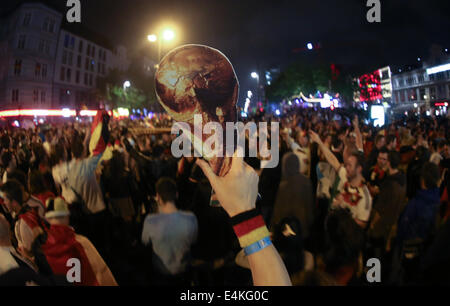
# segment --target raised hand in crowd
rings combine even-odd
[[[209,164],[205,161],[200,159],[196,162],[204,172],[216,194],[219,201],[224,209],[230,217],[238,218],[251,213],[254,209],[258,191],[258,184],[259,178],[256,172],[248,165],[244,162],[242,157],[237,157],[238,150],[236,150],[230,171],[223,177],[215,175]],[[270,245],[248,255],[248,259],[252,273],[254,286],[288,286],[292,284],[285,266],[285,265],[276,249],[269,243]],[[266,239],[270,239],[268,230]]]

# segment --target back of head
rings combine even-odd
[[[438,187],[439,180],[440,176],[440,172],[438,167],[436,164],[429,162],[425,162],[421,169],[420,175],[421,179],[423,182],[426,189],[433,189]]]
[[[401,161],[401,157],[399,152],[394,151],[390,151],[388,154],[388,158],[390,166],[393,169],[397,169],[399,166]]]
[[[389,134],[386,139],[386,145],[390,145],[397,139],[395,135]]]
[[[282,159],[282,173],[284,177],[287,177],[295,175],[300,173],[300,165],[298,157],[294,153],[290,152],[284,155]]]
[[[71,152],[74,158],[81,158],[83,154],[84,149],[83,144],[80,138],[76,136],[74,136],[73,138],[72,136],[71,147]]]
[[[23,171],[17,169],[8,174],[8,181],[11,180],[15,180],[20,183],[25,191],[28,191],[28,187],[27,176]]]
[[[421,162],[425,162],[429,160],[430,158],[430,153],[428,149],[423,146],[418,146],[416,150],[416,159],[420,161]]]
[[[325,236],[326,244],[326,250],[323,255],[323,259],[326,266],[327,271],[332,272],[342,267],[356,264],[364,246],[364,233],[362,229],[354,220],[349,210],[341,208],[331,211],[327,218],[325,226],[326,226]]]
[[[9,179],[8,180],[8,181],[2,185],[0,187],[0,192],[2,193],[2,197],[5,196],[12,201],[16,201],[19,205],[23,205],[23,186],[17,180]]]
[[[175,203],[177,198],[177,187],[176,182],[172,179],[167,177],[163,177],[158,180],[156,184],[156,192],[164,203],[171,202]]]
[[[30,173],[29,180],[29,190],[32,195],[40,194],[46,191],[46,189],[44,181],[44,176],[37,170],[35,170]]]

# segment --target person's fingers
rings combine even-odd
[[[217,176],[216,175],[211,168],[209,164],[209,163],[202,159],[198,158],[196,161],[196,163],[202,170],[205,175],[208,179],[214,190],[216,185],[217,180]]]
[[[245,153],[243,149],[244,148],[239,149],[239,146],[235,151],[232,158],[232,162],[230,172],[234,173],[238,173],[243,171],[245,163],[243,158]]]

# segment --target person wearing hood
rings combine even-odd
[[[80,278],[75,285],[88,286],[117,286],[117,283],[109,268],[92,243],[85,237],[76,233],[73,228],[69,226],[69,218],[70,214],[68,205],[61,197],[56,198],[47,199],[47,210],[45,217],[51,226],[48,232],[48,237],[46,243],[41,247],[54,274],[59,275],[66,275],[71,268],[68,264],[68,259],[77,258],[80,262]]]
[[[274,207],[272,221],[272,227],[280,222],[283,218],[292,216],[298,218],[301,224],[303,236],[306,239],[310,233],[310,228],[314,220],[313,191],[311,181],[304,175],[299,172],[299,160],[296,154],[292,153],[288,153],[283,156],[282,163],[282,179],[279,186]]]
[[[372,246],[374,248],[375,254],[379,258],[383,255],[386,249],[393,227],[396,223],[406,200],[406,175],[398,169],[400,162],[400,154],[395,151],[390,151],[388,154],[388,159],[386,164],[387,168],[387,175],[380,186],[380,192],[373,206],[371,221],[368,231],[368,236]]]

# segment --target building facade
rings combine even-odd
[[[120,47],[119,52],[108,44],[86,37],[79,33],[72,32],[63,19],[63,14],[43,4],[37,3],[24,3],[2,20],[0,36],[0,109],[55,108],[97,108],[102,102],[98,97],[96,89],[98,78],[106,76],[111,69],[116,68],[122,71],[128,70],[128,64],[125,47]]]
[[[399,69],[397,73],[393,74],[392,80],[393,84],[393,103],[395,107],[409,109],[425,106],[426,108],[437,107],[447,107],[450,100],[450,57],[443,49],[439,52],[435,52],[428,61],[423,62],[422,67],[405,71]]]

